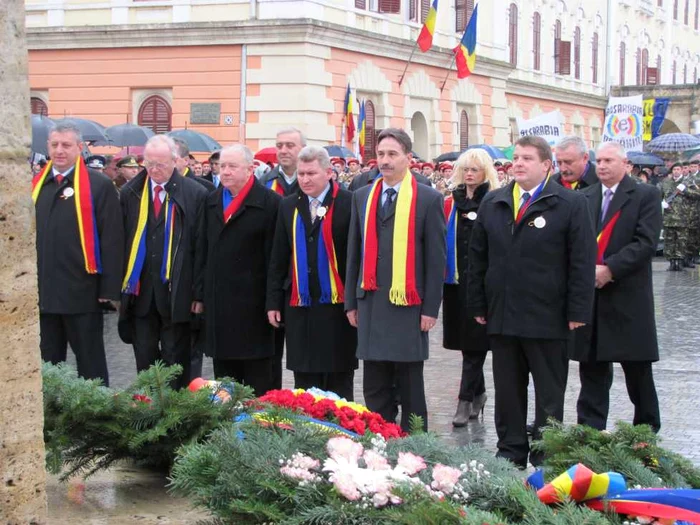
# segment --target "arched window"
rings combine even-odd
[[[597,85],[598,77],[598,33],[594,32],[593,36],[592,45],[592,83]]]
[[[375,125],[375,109],[373,103],[369,100],[365,100],[365,156],[363,160],[376,159],[376,137],[377,135]]]
[[[31,105],[31,114],[36,115],[48,116],[48,108],[45,102],[41,98],[37,97],[31,97],[30,101]]]
[[[554,28],[554,73],[560,73],[560,52],[561,36],[562,28],[560,20],[556,20]]]
[[[647,71],[649,67],[649,54],[646,48],[641,51],[641,85],[648,85],[648,78]]]
[[[539,12],[535,12],[533,16],[533,69],[539,71],[540,69],[540,57],[541,27],[541,16]]]
[[[619,60],[620,58],[619,69],[619,85],[624,87],[625,83],[625,62],[626,46],[624,42],[621,42],[620,47],[620,55]]]
[[[455,0],[455,12],[456,16],[455,18],[456,22],[455,31],[458,33],[463,33],[474,9],[474,0]]]
[[[518,35],[518,9],[515,3],[510,4],[509,19],[509,44],[510,54],[509,61],[512,66],[517,66],[517,59],[518,47],[517,43]]]
[[[154,133],[159,134],[165,133],[171,131],[172,127],[172,110],[168,102],[162,97],[158,95],[151,95],[144,100],[139,110],[138,117],[138,125],[150,128]]]
[[[576,26],[574,33],[574,73],[575,79],[580,79],[581,51],[581,31],[579,26]]]
[[[462,110],[460,116],[459,132],[460,142],[460,151],[466,150],[469,144],[469,121],[467,112],[464,110]]]

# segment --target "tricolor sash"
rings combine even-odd
[[[146,256],[146,238],[150,197],[149,191],[150,177],[145,177],[144,186],[141,197],[137,224],[128,258],[126,272],[122,287],[122,293],[132,295],[138,295],[140,290],[140,278]],[[173,263],[173,252],[174,232],[176,213],[176,204],[171,200],[170,196],[166,194],[164,205],[165,229],[163,251],[163,259],[160,272],[162,283],[170,282]]]
[[[421,299],[416,288],[415,247],[415,221],[417,190],[416,179],[407,170],[397,196],[392,251],[392,280],[389,295],[390,302],[398,306],[411,306],[421,304]],[[383,177],[380,176],[374,181],[365,206],[363,233],[363,250],[362,289],[368,291],[377,291],[377,265],[378,253],[377,212],[382,191]]]
[[[340,304],[344,302],[344,286],[338,270],[337,258],[332,233],[332,223],[335,200],[339,189],[337,184],[332,183],[332,202],[326,215],[317,219],[322,221],[318,238],[317,257],[317,268],[321,293],[320,304]],[[307,307],[311,305],[308,277],[308,260],[306,246],[306,234],[304,222],[298,210],[295,208],[292,224],[292,260],[291,264],[292,276],[292,287],[290,301],[290,307]]]
[[[255,180],[255,176],[250,176],[248,180],[241,190],[228,204],[224,206],[223,213],[223,221],[225,225],[230,219],[239,209],[253,186]],[[224,189],[222,195],[228,190]],[[226,201],[224,195],[224,203]]]
[[[597,255],[597,260],[596,264],[600,265],[604,265],[604,255],[613,232],[615,225],[621,214],[621,210],[618,210],[603,228],[597,237],[597,244],[598,248]]]
[[[517,183],[514,183],[512,192],[513,198],[513,206],[515,223],[517,224],[522,218],[530,205],[535,202],[548,182],[550,177],[549,172],[546,177],[535,189],[526,203],[522,207],[520,201],[521,192],[520,187]]]
[[[88,274],[102,274],[100,246],[90,182],[88,170],[82,157],[78,156],[74,170],[73,187],[78,229],[85,265],[85,269]],[[36,175],[32,181],[32,199],[35,205],[48,174],[52,171],[53,162],[49,161],[42,172]]]
[[[277,178],[274,178],[266,183],[266,187],[284,197],[285,196],[284,189],[282,185]]]
[[[457,224],[458,218],[457,207],[452,196],[448,196],[445,200],[444,207],[444,212],[447,225],[447,233],[446,237],[447,245],[447,258],[445,278],[444,280],[445,284],[458,284],[459,280],[459,276],[457,260]]]
[[[562,177],[561,182],[562,180],[562,185],[567,188],[572,190],[576,190],[579,184],[579,181],[575,181],[571,182],[565,181]]]

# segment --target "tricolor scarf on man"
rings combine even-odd
[[[332,201],[327,213],[317,219],[322,221],[320,228],[321,232],[318,238],[317,251],[317,269],[321,291],[319,302],[323,304],[340,304],[344,302],[344,286],[338,270],[337,257],[332,232],[332,224],[335,200],[338,192],[338,185],[332,182]],[[306,241],[306,229],[302,218],[297,208],[295,209],[292,224],[292,255],[291,268],[292,272],[290,306],[295,307],[306,307],[311,306],[311,300],[308,277],[308,259]]]
[[[407,171],[399,190],[396,202],[392,255],[392,279],[389,295],[390,302],[398,306],[411,306],[420,304],[421,300],[416,287],[415,250],[415,220],[417,192],[418,194],[416,179]],[[365,207],[363,234],[363,250],[362,289],[368,291],[377,290],[377,268],[378,250],[377,213],[382,192],[383,177],[377,177],[371,189]]]
[[[563,179],[562,180],[562,185],[568,189],[572,190],[576,190],[578,186],[579,182],[579,181],[568,182]]]
[[[78,229],[85,265],[85,269],[88,274],[102,274],[100,246],[91,187],[88,170],[82,157],[78,156],[74,170],[73,187]],[[32,181],[32,199],[35,205],[48,174],[52,172],[53,162],[49,161],[42,172],[36,175]]]
[[[277,178],[274,178],[266,183],[266,187],[271,190],[282,196],[285,196],[284,191],[284,189],[282,185]]]
[[[146,239],[150,197],[149,188],[151,179],[146,176],[139,206],[139,213],[136,228],[129,253],[127,264],[127,269],[122,286],[122,292],[131,295],[138,295],[140,290],[140,278],[146,256]],[[163,210],[165,221],[165,229],[163,251],[163,260],[160,273],[162,282],[166,283],[170,281],[173,263],[173,253],[174,231],[176,215],[176,205],[166,194]]]
[[[447,258],[445,278],[444,282],[447,284],[459,284],[459,275],[457,261],[457,224],[458,218],[457,207],[452,196],[445,198],[444,208],[444,212],[447,225],[447,233],[446,237],[447,245]]]
[[[520,221],[531,204],[535,202],[550,179],[550,174],[548,173],[544,180],[537,186],[526,203],[521,207],[521,193],[520,186],[516,183],[514,183],[512,192],[513,198],[514,219],[516,224]]]
[[[618,210],[602,229],[597,238],[597,260],[596,264],[600,265],[604,265],[604,255],[610,241],[615,225],[619,218],[622,210]]]
[[[254,184],[255,180],[255,176],[250,176],[248,180],[241,190],[228,204],[223,207],[223,221],[225,225],[233,215],[238,211]],[[224,203],[226,203],[225,192],[228,190],[224,189],[222,193],[224,199]]]

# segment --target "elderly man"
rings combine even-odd
[[[243,145],[233,145],[222,150],[220,154],[220,168],[221,186],[208,196],[206,210],[208,258],[205,289],[206,325],[206,353],[213,358],[214,372],[217,378],[227,376],[252,387],[257,395],[261,395],[272,388],[272,368],[275,351],[273,327],[267,322],[265,306],[266,285],[280,196],[264,187],[253,175],[253,154]]]
[[[659,189],[650,185],[638,184],[625,172],[626,153],[622,146],[613,142],[601,144],[596,153],[599,183],[585,190],[591,221],[597,225],[596,299],[592,325],[576,331],[571,358],[580,362],[579,369],[581,388],[577,404],[578,422],[602,430],[606,428],[609,406],[609,392],[613,378],[613,362],[621,363],[629,396],[634,406],[634,424],[648,424],[657,432],[660,426],[659,406],[652,373],[652,362],[659,360],[655,319],[652,280],[652,260],[655,254],[662,224]]]
[[[561,139],[556,146],[556,160],[559,167],[559,174],[553,176],[553,180],[558,183],[569,189],[576,190],[581,190],[593,185],[598,182],[595,165],[589,161],[589,151],[584,141],[580,137],[574,136],[568,136]]]
[[[526,136],[516,141],[514,155],[514,181],[507,186],[491,192],[483,199],[473,228],[469,251],[467,310],[480,324],[486,325],[493,357],[493,371],[495,391],[495,418],[498,437],[498,456],[508,459],[521,468],[525,468],[528,460],[536,466],[542,461],[541,454],[530,451],[526,427],[528,377],[532,373],[538,407],[535,418],[534,435],[537,439],[547,416],[562,421],[567,367],[567,342],[571,331],[590,322],[594,298],[595,238],[583,195],[565,190],[549,178],[553,158],[550,147],[542,137]]]
[[[408,431],[410,414],[422,416],[425,429],[428,423],[423,380],[424,361],[428,359],[428,332],[435,326],[441,301],[446,260],[445,225],[442,196],[427,185],[417,183],[417,178],[409,173],[412,143],[405,131],[389,127],[380,133],[377,140],[377,154],[381,175],[371,184],[357,190],[353,198],[348,250],[345,308],[350,324],[358,329],[357,357],[364,360],[364,397],[368,407],[390,421],[396,418],[393,387],[397,387],[402,407],[401,427]]]
[[[294,372],[295,388],[309,388],[314,386],[334,392],[349,400],[353,400],[353,379],[357,361],[355,354],[357,343],[357,331],[349,323],[344,312],[345,267],[352,194],[332,181],[332,169],[327,151],[318,146],[308,146],[300,151],[297,174],[301,193],[284,198],[278,218],[267,289],[268,320],[277,328],[282,320],[281,312],[285,311],[287,354],[286,367]]]
[[[32,180],[32,197],[35,205],[41,357],[45,362],[58,363],[66,360],[68,343],[75,354],[79,376],[86,378],[100,378],[108,385],[108,373],[103,340],[103,319],[99,304],[119,300],[119,287],[123,273],[123,252],[124,236],[117,192],[109,177],[87,168],[80,155],[83,145],[80,130],[68,124],[60,124],[49,133],[48,150],[51,160]],[[79,202],[78,196],[88,197]]]
[[[133,344],[138,372],[146,369],[160,359],[170,365],[177,364],[183,366],[183,373],[174,383],[175,388],[184,386],[190,374],[190,324],[192,315],[203,312],[203,272],[205,261],[204,209],[207,190],[195,181],[181,176],[176,169],[177,149],[172,139],[158,134],[147,142],[144,151],[144,170],[122,188],[121,201],[127,240],[127,266],[122,291],[124,295],[121,316],[120,334],[125,342]]]

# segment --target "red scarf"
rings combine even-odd
[[[598,247],[596,264],[600,265],[604,265],[604,255],[613,232],[615,225],[621,214],[621,210],[618,210],[611,219],[600,232],[597,238]]]
[[[242,189],[231,201],[223,212],[223,216],[224,224],[226,224],[231,217],[236,213],[241,206],[243,202],[253,186],[255,181],[255,177],[251,175],[246,183]]]

